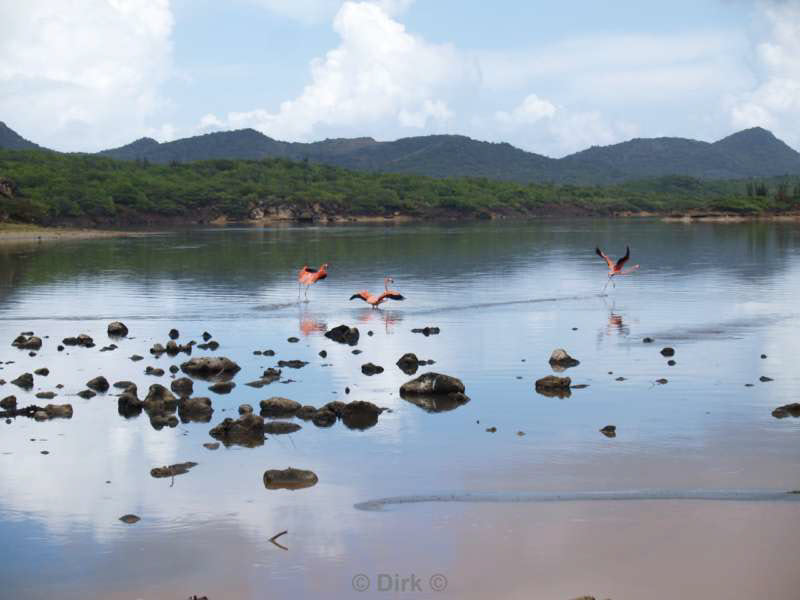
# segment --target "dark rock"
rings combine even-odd
[[[149,420],[152,427],[156,430],[160,430],[165,427],[176,428],[179,422],[178,419],[174,414],[162,413],[157,413],[153,414],[149,414]]]
[[[765,354],[761,354],[760,358],[762,359],[766,359],[767,357],[767,355]]]
[[[668,380],[665,378],[659,378],[661,379],[657,379],[655,383],[660,385],[664,385],[668,383]]]
[[[359,338],[359,330],[354,327],[350,327],[346,325],[342,324],[326,332],[324,336],[336,342],[353,346],[357,345]]]
[[[676,365],[676,361],[671,359],[668,361],[667,362],[668,366],[674,366]]]
[[[42,391],[44,392],[40,392],[36,393],[35,397],[39,399],[52,399],[56,397],[56,393],[51,391]]]
[[[327,351],[325,350],[321,350],[318,354],[320,357],[325,358],[327,357]]]
[[[87,389],[81,391],[77,393],[77,397],[78,396],[84,399],[88,399],[92,398],[97,395],[96,392],[95,392],[91,390]]]
[[[181,370],[190,375],[195,377],[228,379],[241,369],[234,361],[224,357],[197,357],[181,364]]]
[[[451,393],[465,393],[465,388],[462,382],[458,378],[432,372],[428,372],[402,385],[400,389],[401,395],[445,395]]]
[[[49,369],[45,368],[41,368],[34,370],[34,374],[40,376],[48,376],[49,374]]]
[[[668,347],[664,347],[660,352],[663,356],[668,357],[670,357],[674,356],[675,352],[674,348]]]
[[[331,401],[323,406],[320,410],[324,410],[332,412],[336,417],[341,417],[344,411],[346,404],[340,401]]]
[[[177,463],[172,465],[153,468],[150,472],[151,476],[155,478],[161,478],[172,477],[183,474],[188,473],[191,468],[197,466],[197,463],[193,462],[185,462],[183,463]]]
[[[39,350],[42,345],[42,339],[38,337],[32,335],[30,336],[20,335],[12,342],[12,346],[15,346],[20,349],[29,350]]]
[[[643,343],[653,343],[654,341],[654,339],[650,337],[646,337],[642,339]]]
[[[295,343],[299,342],[299,338],[295,337],[290,337],[286,340],[290,343]]]
[[[219,442],[206,442],[208,443],[203,443],[203,447],[209,450],[217,450],[220,446]]]
[[[264,441],[264,421],[263,417],[251,413],[240,416],[238,419],[227,418],[221,423],[210,430],[210,435],[227,446],[232,445],[240,445],[248,447],[253,447],[263,445]]]
[[[11,381],[11,383],[21,388],[26,390],[30,390],[33,386],[33,375],[30,373],[24,373],[15,379]]]
[[[240,415],[249,414],[253,413],[253,407],[249,404],[241,404],[238,408],[238,412]]]
[[[251,387],[260,388],[273,382],[280,379],[281,374],[281,370],[272,368],[268,368],[262,375],[260,379],[244,384]]]
[[[62,342],[65,346],[78,346],[90,348],[95,346],[92,338],[85,334],[80,334],[76,337],[68,337],[63,339]]]
[[[420,333],[427,337],[431,335],[439,335],[440,331],[439,327],[427,326],[423,328],[417,328],[410,330],[414,333]]]
[[[0,408],[10,411],[16,409],[17,404],[17,400],[15,396],[11,395],[0,400]]]
[[[211,400],[206,397],[197,397],[187,398],[183,397],[178,402],[178,414],[182,422],[209,422],[214,411]]]
[[[302,406],[296,401],[281,397],[271,397],[271,398],[260,401],[261,416],[280,417],[293,416]]]
[[[104,352],[116,350],[118,347],[114,344],[110,344],[112,345],[105,346],[100,349],[100,352]]]
[[[286,434],[293,433],[301,429],[302,429],[301,425],[285,421],[270,421],[265,423],[264,429],[265,433],[272,434]]]
[[[277,362],[279,367],[285,367],[297,369],[307,366],[308,362],[299,360],[291,360],[287,361],[281,360]]]
[[[469,397],[462,393],[458,392],[454,392],[444,395],[440,394],[436,395],[412,395],[400,396],[406,401],[419,407],[427,412],[433,413],[437,413],[450,411],[462,406],[470,401]]]
[[[118,413],[123,417],[128,418],[138,416],[143,411],[143,403],[137,396],[137,390],[135,385],[134,385],[127,388],[118,398]]]
[[[171,365],[169,368],[170,373],[174,375],[175,374],[179,372],[179,367],[175,365]]]
[[[148,393],[144,400],[145,404],[158,404],[163,403],[173,407],[171,411],[174,411],[177,404],[177,399],[167,388],[160,384],[151,384],[148,389]]]
[[[131,361],[137,362],[143,360],[144,357],[140,355],[135,354],[130,357],[129,357]]]
[[[378,418],[383,409],[370,402],[364,401],[354,401],[344,405],[341,411],[341,418],[344,425],[350,429],[364,430],[372,427],[378,422]]]
[[[133,514],[126,514],[119,518],[120,521],[127,524],[134,524],[140,521],[140,517],[137,516]]]
[[[58,345],[57,347],[57,351],[60,352],[62,352],[64,350],[64,346],[62,345]]]
[[[182,377],[172,381],[170,385],[170,389],[174,392],[180,396],[190,396],[193,392],[193,382],[190,378],[186,377]]]
[[[769,377],[765,376],[762,376],[758,378],[760,382],[769,382],[773,381],[773,379]]]
[[[580,364],[580,362],[572,357],[563,349],[560,348],[553,351],[549,360],[549,363],[553,369],[562,371]]]
[[[316,413],[318,409],[316,407],[309,405],[303,405],[295,414],[296,417],[303,420],[311,420]]]
[[[772,416],[776,418],[781,419],[788,417],[800,418],[800,403],[791,403],[779,407],[772,411]]]
[[[325,409],[320,409],[314,413],[314,414],[311,418],[312,422],[315,426],[324,428],[332,426],[337,420],[337,415],[333,411]]]
[[[124,337],[128,335],[129,331],[126,325],[118,321],[114,321],[108,325],[107,330],[107,335],[114,337]]]
[[[362,353],[363,351],[359,349],[356,349],[352,350],[352,352],[353,355],[358,355]]]
[[[487,428],[486,427],[486,432],[495,433],[497,430],[498,429],[494,426],[491,427]]]
[[[159,343],[155,343],[151,348],[149,352],[154,355],[159,356],[165,353],[166,352],[166,348],[161,344]]]
[[[173,340],[177,339],[180,335],[178,330],[174,328],[169,330],[169,335],[168,333],[170,339]]]
[[[602,433],[607,437],[612,438],[616,437],[616,426],[612,425],[608,425],[599,430]]]
[[[417,356],[413,353],[406,353],[397,361],[396,365],[407,375],[413,375],[417,372],[420,362]]]
[[[554,397],[565,398],[571,396],[570,385],[571,387],[571,379],[568,377],[561,377],[549,375],[540,379],[535,382],[535,390],[540,394],[549,397]]]
[[[212,336],[209,332],[205,331],[204,331],[202,335],[202,339],[205,341],[211,340]]]
[[[264,487],[271,490],[279,489],[296,490],[310,487],[314,485],[318,482],[318,478],[316,474],[308,470],[301,470],[290,467],[284,470],[266,470],[263,476]]]
[[[236,385],[233,381],[225,381],[223,382],[218,382],[208,387],[208,389],[213,392],[219,394],[229,394]]]
[[[70,419],[73,415],[73,408],[71,404],[63,404],[59,405],[53,404],[49,404],[44,407],[44,411],[49,419],[62,418]]]
[[[266,350],[264,350],[263,353],[264,356],[275,356],[275,351],[270,349]]]
[[[374,364],[370,362],[365,364],[361,366],[361,370],[364,375],[371,376],[377,374],[384,373],[384,368],[380,366]]]
[[[165,373],[163,369],[155,367],[149,366],[145,368],[145,374],[160,377],[164,375]]]

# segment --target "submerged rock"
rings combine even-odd
[[[266,470],[263,476],[264,487],[273,490],[278,489],[296,490],[314,486],[318,481],[318,477],[313,471],[297,469],[290,467],[283,470]]]
[[[560,348],[553,351],[549,360],[549,364],[556,370],[564,370],[578,365],[580,362],[572,357],[563,349]]]
[[[337,421],[337,415],[332,411],[325,408],[318,410],[312,415],[311,420],[315,426],[324,428],[332,426]]]
[[[225,357],[197,357],[181,364],[181,370],[190,375],[203,378],[230,378],[241,368],[233,361]]]
[[[260,379],[246,383],[245,385],[247,385],[251,387],[260,388],[273,382],[280,379],[281,373],[280,369],[269,368],[265,370]]]
[[[261,415],[274,417],[291,416],[295,414],[301,407],[300,403],[293,400],[281,397],[271,397],[260,402]]]
[[[361,370],[364,375],[370,376],[382,373],[384,372],[384,368],[378,365],[374,364],[370,362],[361,366]]]
[[[178,414],[182,422],[209,422],[214,411],[211,400],[206,397],[194,397],[190,398],[184,397],[178,401]]]
[[[274,434],[286,434],[293,433],[301,429],[302,429],[301,425],[285,421],[270,421],[265,423],[264,429],[265,433]]]
[[[124,337],[128,335],[129,331],[126,325],[118,321],[114,321],[109,324],[107,328],[107,335],[114,337]]]
[[[299,369],[307,365],[308,362],[300,360],[291,360],[287,361],[281,360],[277,362],[279,367],[286,367],[290,368]]]
[[[218,382],[208,387],[208,389],[213,392],[219,394],[229,394],[236,385],[233,381],[224,381],[222,382]]]
[[[110,387],[108,380],[103,376],[99,376],[92,379],[86,383],[86,387],[97,392],[105,393]]]
[[[191,468],[195,467],[198,463],[188,461],[190,462],[178,463],[167,466],[158,467],[151,469],[150,473],[152,477],[157,478],[173,477],[177,475],[188,473]]]
[[[264,441],[264,421],[263,417],[253,414],[244,414],[237,419],[227,418],[209,431],[210,435],[227,446],[232,445],[240,445],[248,447],[253,447],[263,445]]]
[[[800,418],[800,403],[791,403],[779,407],[772,411],[772,416],[776,418],[781,419],[788,417]]]

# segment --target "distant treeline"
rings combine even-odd
[[[160,218],[190,222],[206,221],[221,216],[236,220],[249,218],[255,210],[268,213],[273,209],[290,210],[297,215],[310,210],[314,215],[371,216],[400,214],[415,217],[451,217],[478,218],[496,215],[610,215],[645,211],[669,214],[704,211],[750,214],[800,211],[800,177],[757,180],[702,181],[688,176],[668,176],[611,186],[583,186],[548,184],[524,184],[477,178],[436,178],[414,175],[355,172],[335,167],[283,159],[245,160],[215,160],[159,165],[141,161],[120,161],[95,155],[58,153],[33,150],[20,151],[0,150],[0,180],[7,184],[0,188],[0,219],[51,224],[77,222],[127,225]]]

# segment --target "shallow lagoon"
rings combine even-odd
[[[800,547],[800,503],[680,501],[533,503],[422,503],[365,513],[353,505],[381,497],[425,494],[569,492],[648,489],[787,490],[800,488],[800,419],[775,419],[772,409],[798,400],[800,333],[800,227],[789,223],[701,224],[592,220],[480,225],[187,230],[145,237],[0,247],[0,326],[9,344],[21,330],[49,336],[37,357],[6,345],[0,377],[7,380],[45,365],[51,371],[28,394],[7,383],[0,390],[26,406],[40,390],[53,390],[74,407],[73,419],[42,422],[19,418],[0,429],[0,534],[6,598],[179,598],[207,594],[210,600],[276,597],[367,597],[414,574],[423,589],[394,596],[431,597],[431,576],[444,574],[447,588],[434,597],[572,598],[586,593],[618,599],[792,597],[800,583],[794,560]],[[233,393],[218,396],[197,381],[194,394],[212,397],[215,412],[210,424],[190,423],[155,431],[144,414],[134,419],[119,417],[114,390],[86,401],[74,395],[95,375],[136,381],[142,396],[149,384],[170,380],[144,375],[144,367],[180,364],[187,356],[153,358],[147,350],[174,326],[186,342],[209,330],[221,346],[216,352],[241,364]],[[333,400],[368,400],[391,409],[366,431],[317,427],[308,422],[294,435],[270,435],[262,447],[205,449],[210,426],[271,395],[319,406]],[[437,362],[431,369],[461,378],[472,401],[452,411],[430,414],[398,397],[398,387],[410,378],[393,364],[407,351]],[[561,346],[582,362],[565,374],[587,386],[564,399],[540,396],[532,381],[552,372],[546,358]],[[601,296],[605,266],[593,252],[595,243],[617,256],[628,242],[641,270]],[[315,487],[294,491],[265,489],[263,471],[290,466],[313,470],[320,479]],[[379,290],[387,273],[408,300],[375,310],[348,297],[359,289]],[[331,263],[329,278],[310,289],[308,302],[299,302],[294,275],[301,264]],[[242,385],[282,358],[310,361],[302,370],[283,369],[284,380],[258,390]],[[323,330],[344,323],[359,327],[361,355],[322,336]],[[131,332],[114,352],[100,352],[108,322],[120,319]],[[173,480],[151,478],[149,469],[186,460],[199,465]],[[94,337],[97,347],[55,351],[60,339],[82,332]],[[410,330],[428,325],[440,326],[441,334],[425,337]],[[369,378],[359,368],[370,361],[386,370]],[[354,576],[369,578],[369,592],[354,592]],[[676,349],[674,367],[658,352],[666,344]],[[597,431],[606,424],[617,425],[617,437],[609,440]],[[134,526],[117,521],[126,512],[142,517]],[[285,551],[268,540],[282,530]],[[269,347],[275,357],[252,355]]]

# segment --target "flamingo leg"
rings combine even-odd
[[[606,283],[603,288],[601,292],[601,294],[605,293],[606,290],[609,283],[610,282],[612,281],[612,277],[613,276],[609,275]]]

